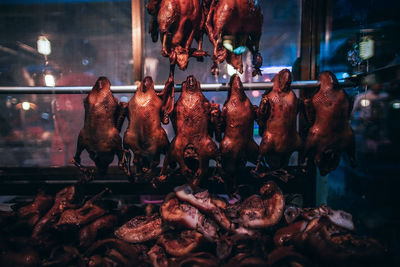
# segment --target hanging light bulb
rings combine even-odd
[[[53,87],[55,86],[55,79],[53,75],[51,74],[46,74],[44,78],[45,78],[45,82],[46,86]]]
[[[37,48],[39,53],[46,56],[50,54],[51,54],[51,44],[49,40],[44,36],[39,36],[38,40],[37,41]]]
[[[233,36],[227,35],[223,37],[223,45],[227,50],[232,52],[233,50]]]
[[[30,109],[31,107],[30,103],[28,102],[22,102],[22,109],[26,111]]]

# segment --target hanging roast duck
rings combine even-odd
[[[72,161],[81,171],[85,173],[86,179],[91,180],[93,177],[93,173],[89,172],[87,168],[82,166],[80,156],[83,150],[87,150],[91,159],[93,160],[99,173],[104,174],[107,170],[110,163],[114,160],[114,156],[117,155],[120,167],[122,168],[124,164],[124,158],[122,146],[122,141],[119,133],[122,126],[121,112],[123,109],[123,104],[119,104],[117,99],[113,95],[110,89],[111,83],[106,77],[99,77],[92,89],[84,100],[85,114],[84,127],[79,133],[76,153]]]
[[[166,125],[169,121],[168,114],[172,111],[174,103],[174,96],[171,90],[162,94],[162,99],[155,94],[153,81],[151,77],[145,77],[138,87],[137,91],[128,103],[128,115],[129,123],[123,139],[124,148],[127,150],[132,150],[134,157],[134,174],[149,173],[159,164],[161,153],[166,154],[169,146],[169,141],[166,132],[161,126],[161,121]],[[128,156],[127,162],[129,166],[130,158],[130,152],[126,151]]]
[[[296,128],[296,122],[299,105],[297,97],[291,89],[292,76],[289,70],[285,69],[279,72],[273,79],[273,88],[271,92],[263,95],[260,105],[258,114],[258,118],[260,126],[260,133],[262,136],[262,140],[260,144],[258,160],[256,168],[253,173],[257,174],[260,168],[264,157],[272,170],[278,169],[287,166],[290,157],[293,152],[301,148],[301,140]]]
[[[219,105],[210,103],[202,93],[200,87],[200,83],[192,76],[188,76],[186,81],[182,85],[182,92],[176,103],[172,116],[172,120],[176,135],[172,141],[161,171],[160,180],[165,179],[165,172],[169,162],[178,162],[181,172],[188,180],[189,184],[196,186],[199,184],[202,177],[207,174],[210,159],[216,160],[218,166],[219,156],[219,152],[217,146],[212,139],[209,132],[212,121],[216,122],[215,117],[220,116]]]
[[[305,100],[306,115],[309,121],[312,125],[310,129],[307,137],[304,155],[306,163],[312,158],[323,176],[336,169],[339,164],[341,154],[344,152],[349,156],[350,164],[354,167],[356,163],[355,160],[355,142],[354,135],[349,122],[352,106],[345,91],[339,88],[337,79],[333,73],[325,71],[320,74],[319,80],[321,84],[318,92],[310,99]]]
[[[256,119],[257,107],[252,105],[245,93],[239,76],[235,74],[231,77],[229,90],[227,99],[222,110],[221,119],[222,117],[222,129],[225,133],[220,145],[222,168],[229,178],[229,180],[224,179],[230,192],[236,188],[236,181],[240,172],[245,167],[247,160],[256,163],[258,151],[258,146],[253,138],[253,134],[254,120]]]
[[[218,73],[218,65],[225,60],[241,73],[243,72],[242,54],[247,47],[253,55],[253,63],[254,67],[253,76],[261,75],[260,68],[262,64],[262,58],[259,52],[259,44],[262,31],[263,17],[262,12],[256,0],[213,0],[207,17],[205,26],[210,40],[214,47],[213,60],[214,63],[211,70],[214,75]]]
[[[146,6],[147,11],[152,17],[149,30],[152,36],[153,41],[157,41],[157,36],[159,31],[162,44],[162,55],[169,58],[170,62],[170,72],[168,80],[164,87],[173,87],[175,64],[183,71],[187,68],[189,57],[195,57],[200,60],[208,54],[202,48],[202,41],[204,30],[205,16],[199,0],[149,0]],[[198,40],[198,50],[190,48],[194,39]]]

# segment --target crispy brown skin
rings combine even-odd
[[[307,221],[302,220],[289,225],[289,226],[284,227],[277,230],[274,235],[274,241],[275,245],[279,247],[280,246],[286,245],[292,240],[294,236],[301,233],[306,227],[308,223]]]
[[[226,59],[228,63],[232,65],[241,73],[243,72],[242,55],[237,55],[229,51],[222,46],[222,40],[224,35],[230,35],[236,37],[237,42],[240,38],[253,54],[253,64],[255,69],[253,75],[261,74],[260,68],[262,64],[262,58],[259,52],[259,44],[262,30],[263,16],[259,7],[254,5],[254,1],[244,0],[213,0],[207,17],[205,26],[211,42],[214,47],[214,51],[213,58],[214,64],[211,70],[213,74],[218,74],[217,64],[221,63]]]
[[[315,219],[315,222],[312,226],[308,225],[306,229],[300,234],[295,237],[294,242],[296,247],[302,251],[311,255],[318,257],[324,266],[336,266],[339,264],[346,264],[346,266],[364,266],[364,264],[381,265],[385,266],[385,260],[387,260],[386,250],[378,241],[371,238],[358,237],[351,234],[338,234],[333,235],[330,230],[331,224],[328,220]]]
[[[264,156],[271,169],[277,169],[287,166],[290,157],[293,152],[301,148],[301,140],[296,128],[297,114],[299,110],[299,104],[296,96],[290,87],[292,79],[290,71],[286,69],[279,72],[273,79],[273,88],[271,92],[263,95],[259,108],[258,117],[262,139],[259,149],[259,156],[256,171],[259,169],[261,162]]]
[[[201,180],[207,173],[210,158],[216,160],[219,166],[219,152],[217,146],[210,136],[209,131],[213,116],[218,116],[219,108],[218,103],[216,112],[212,112],[212,105],[202,93],[200,87],[200,83],[192,76],[188,76],[186,81],[182,85],[182,92],[176,103],[172,119],[176,135],[171,143],[170,149],[165,159],[161,174],[163,175],[169,162],[178,162],[182,173],[187,179],[189,184],[193,186],[198,186]],[[186,163],[189,158],[193,159],[198,162],[198,166],[197,170],[192,170]]]
[[[92,198],[85,202],[83,206],[77,209],[70,209],[66,210],[62,213],[60,218],[55,227],[71,225],[72,226],[82,226],[93,221],[94,220],[104,215],[108,211],[95,204],[106,192],[110,192],[109,191],[108,187],[99,193],[92,197]]]
[[[224,182],[228,184],[228,191],[233,191],[236,187],[236,181],[241,169],[245,167],[247,160],[256,163],[258,151],[258,146],[253,138],[254,121],[256,118],[256,111],[257,107],[253,106],[244,91],[244,89],[239,76],[235,74],[231,77],[230,84],[230,88],[228,92],[228,98],[226,101],[222,110],[222,131],[225,133],[220,145],[222,169],[228,174]]]
[[[341,154],[346,152],[349,157],[351,166],[355,167],[355,142],[353,132],[349,123],[350,113],[352,108],[348,97],[344,90],[339,88],[337,80],[333,73],[325,71],[320,74],[319,80],[321,84],[320,89],[311,99],[305,100],[305,104],[307,117],[312,126],[309,131],[306,142],[305,151],[305,163],[311,158],[319,168],[320,172],[323,176],[336,169],[339,164]]]
[[[89,203],[78,209],[70,209],[63,212],[57,225],[58,226],[68,225],[81,226],[91,222],[96,219],[104,215],[106,211],[100,207],[91,203]]]
[[[168,260],[166,255],[164,249],[156,244],[147,252],[149,253],[147,253],[154,267],[168,267]]]
[[[138,87],[137,91],[128,104],[129,116],[128,114],[129,123],[123,139],[124,148],[132,151],[134,156],[134,173],[148,172],[156,167],[160,160],[160,153],[164,154],[168,151],[169,143],[167,135],[165,131],[161,126],[161,120],[164,124],[168,123],[168,115],[170,111],[166,110],[166,104],[172,105],[172,110],[174,99],[170,100],[168,93],[164,94],[162,99],[155,94],[153,81],[151,77],[146,77]]]
[[[45,194],[44,192],[39,192],[32,203],[22,207],[17,211],[18,217],[23,220],[26,220],[28,224],[32,227],[36,224],[39,220],[51,207],[53,203],[53,197]]]
[[[256,195],[251,196],[243,201],[240,205],[239,210],[240,221],[243,226],[247,228],[257,228],[257,229],[270,227],[278,223],[282,217],[285,203],[283,194],[279,187],[273,182],[269,180],[260,190],[260,196]]]
[[[118,100],[115,98],[110,90],[111,82],[105,77],[99,77],[88,96],[84,99],[85,113],[84,127],[79,133],[76,153],[73,159],[75,165],[79,167],[81,171],[86,172],[85,168],[79,164],[81,160],[80,156],[83,150],[87,150],[91,159],[93,160],[97,168],[100,173],[105,173],[109,165],[114,160],[114,155],[118,156],[119,163],[122,168],[123,151],[122,148],[122,141],[119,132],[122,125],[118,120],[119,115],[122,106],[118,105]],[[87,180],[93,177],[86,177]]]
[[[134,243],[139,243],[154,239],[156,239],[163,232],[162,225],[162,219],[156,214],[149,216],[139,216],[135,217],[123,225],[115,231],[115,235],[119,238],[127,242]]]
[[[185,230],[178,234],[176,233],[166,233],[161,235],[157,241],[157,243],[164,247],[165,251],[169,254],[177,257],[185,255],[193,251],[202,243],[203,235],[198,232],[194,230]]]
[[[111,230],[117,222],[118,220],[117,216],[111,214],[102,217],[87,225],[80,230],[79,237],[79,242],[80,246],[86,247],[93,243],[96,239],[99,232],[100,231]]]
[[[63,189],[55,195],[54,203],[50,210],[41,218],[35,226],[33,230],[32,237],[37,239],[43,231],[47,230],[51,225],[55,223],[64,210],[68,208],[73,208],[76,206],[71,203],[75,200],[76,194],[76,190],[75,186],[70,186]]]
[[[179,226],[191,229],[195,229],[204,235],[208,239],[214,239],[217,237],[217,233],[218,227],[214,222],[210,220],[204,215],[196,208],[190,205],[180,202],[176,197],[174,193],[170,193],[166,198],[160,209],[161,214],[164,222],[171,225],[175,226]]]
[[[207,54],[202,49],[202,44],[203,26],[205,19],[199,0],[157,0],[155,1],[149,1],[146,7],[149,13],[153,15],[152,28],[152,35],[155,36],[155,27],[158,26],[160,33],[162,44],[162,55],[169,58],[172,65],[178,64],[180,69],[185,70],[188,64],[189,56],[201,57]],[[191,49],[191,45],[195,37],[200,45],[194,55]],[[157,23],[154,21],[157,15]]]
[[[45,194],[44,192],[39,192],[36,196],[33,202],[30,204],[20,208],[18,211],[18,215],[20,218],[24,218],[33,214],[40,214],[40,215],[47,211],[51,206],[53,201],[53,197]]]

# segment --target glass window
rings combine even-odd
[[[251,53],[247,51],[243,55],[244,72],[241,76],[242,82],[256,82],[269,81],[280,69],[285,67],[290,69],[299,55],[300,32],[301,20],[301,0],[272,0],[267,2],[263,1],[258,1],[261,7],[264,19],[260,44],[260,52],[263,58],[262,77],[252,77]],[[190,59],[187,70],[183,71],[176,68],[175,77],[175,81],[178,83],[186,79],[189,74],[193,74],[201,83],[229,82],[229,74],[236,71],[229,72],[226,62],[219,65],[220,72],[219,76],[213,76],[210,71],[212,64],[212,59],[213,47],[209,40],[208,36],[204,34],[204,40],[203,49],[211,56],[205,58],[204,62],[198,62],[193,58]],[[169,60],[161,55],[161,42],[159,37],[157,42],[153,44],[150,34],[147,33],[149,25],[150,17],[145,11],[145,27],[144,48],[144,74],[152,76],[154,81],[159,84],[164,84],[168,78],[169,70]],[[193,41],[192,47],[197,48],[197,42]]]
[[[395,207],[397,193],[400,161],[398,154],[400,148],[399,113],[400,108],[399,79],[400,48],[399,39],[400,20],[397,12],[400,7],[400,2],[387,0],[375,1],[361,1],[337,0],[332,2],[331,31],[321,46],[321,69],[330,70],[336,74],[339,79],[352,77],[360,82],[360,86],[346,90],[354,102],[351,121],[352,128],[355,133],[357,168],[350,168],[346,161],[342,161],[338,169],[319,180],[321,189],[319,202],[324,202],[334,208],[344,208],[353,215],[353,218],[358,218],[357,227],[360,233],[372,233],[381,240],[398,250],[398,237],[396,224],[399,220],[399,215],[392,212]]]
[[[45,1],[22,0],[18,1],[1,1],[0,6],[0,86],[92,86],[99,75],[108,77],[113,85],[128,85],[133,84],[131,1],[85,1],[49,0]],[[1,126],[0,147],[1,166],[67,166],[74,153],[78,134],[83,125],[84,116],[83,101],[85,94],[0,94],[0,122]],[[259,0],[264,18],[263,31],[260,44],[260,52],[263,58],[262,77],[252,78],[251,54],[246,52],[244,57],[245,73],[241,76],[243,82],[254,82],[269,81],[282,68],[291,68],[299,54],[301,11],[301,0],[273,0],[266,3]],[[169,71],[169,60],[161,56],[161,42],[153,43],[147,31],[150,17],[144,10],[143,54],[144,58],[144,74],[152,76],[156,84],[164,84],[167,79]],[[203,83],[228,82],[232,72],[228,72],[226,63],[220,64],[221,73],[218,77],[212,76],[210,70],[212,63],[211,57],[207,57],[203,63],[191,58],[187,71],[176,70],[175,83],[181,83],[190,73]],[[207,92],[206,97],[222,106],[226,98],[226,92]],[[259,105],[263,91],[259,91],[246,92],[253,104]],[[213,47],[205,34],[204,39],[204,50],[212,55]],[[115,94],[120,99],[129,100],[132,94]],[[166,128],[170,139],[174,136],[173,128],[169,124]],[[82,163],[88,165],[92,163],[84,151]],[[259,143],[260,139],[255,123],[255,138]],[[193,48],[198,45],[194,41]]]
[[[45,78],[48,74],[47,85],[54,84],[58,86],[75,85],[92,85],[96,77],[103,75],[108,77],[114,85],[132,84],[132,50],[130,1],[65,1],[60,0],[46,1],[21,0],[19,1],[1,1],[0,6],[0,86],[43,86],[47,84]]]

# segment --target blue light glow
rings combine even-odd
[[[246,51],[246,47],[244,46],[240,46],[236,48],[232,51],[237,55],[239,55],[245,52]]]
[[[273,74],[277,73],[283,69],[289,69],[287,70],[292,71],[292,66],[263,66],[260,68],[263,74]]]

